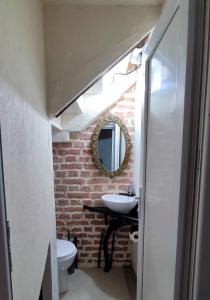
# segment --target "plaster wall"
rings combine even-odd
[[[43,19],[41,2],[37,0],[0,0],[0,7],[0,119],[2,134],[5,183],[8,219],[10,220],[11,232],[11,246],[13,265],[12,280],[14,300],[38,300],[49,243],[51,243],[52,250],[53,300],[58,300],[57,287],[57,268],[54,243],[55,233],[53,181],[51,128],[47,117],[46,106],[43,29]]]
[[[96,6],[60,5],[46,4],[44,10],[45,22],[46,52],[48,99],[48,112],[51,116],[55,114],[70,101],[76,97],[98,78],[137,43],[141,40],[144,35],[155,25],[160,14],[160,6],[133,6],[129,7],[117,6]]]

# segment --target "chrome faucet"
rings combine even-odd
[[[135,189],[134,185],[130,185],[128,188],[128,195],[131,196],[135,196]]]

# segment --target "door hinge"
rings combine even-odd
[[[9,263],[10,271],[11,273],[13,269],[12,260],[11,247],[10,238],[10,228],[9,221],[8,219],[6,223],[7,231],[7,239],[8,247],[8,251]]]

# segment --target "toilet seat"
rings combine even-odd
[[[61,261],[66,260],[76,255],[77,251],[77,249],[73,243],[69,241],[63,240],[61,240],[57,239],[57,257],[58,261]]]
[[[69,284],[69,273],[68,271],[74,262],[77,253],[77,249],[73,243],[65,240],[61,240],[57,239],[57,251],[58,273],[59,289],[59,293],[62,293],[68,290]]]

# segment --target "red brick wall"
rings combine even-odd
[[[76,233],[78,237],[78,256],[80,265],[96,266],[98,251],[100,235],[102,228],[106,228],[103,216],[99,214],[86,211],[83,210],[83,205],[103,205],[101,199],[101,195],[105,193],[118,193],[121,191],[127,191],[129,185],[133,184],[133,177],[132,164],[133,152],[127,166],[122,175],[113,178],[105,177],[96,167],[93,160],[91,149],[91,143],[92,135],[97,123],[97,121],[82,132],[71,133],[71,141],[67,143],[53,143],[55,182],[56,215],[57,223],[57,234],[59,238],[66,238],[66,229],[69,228],[72,233]],[[133,88],[129,92],[129,97],[125,95],[112,107],[107,112],[115,115],[121,118],[128,129],[133,144],[134,133],[134,105]],[[120,265],[130,264],[130,242],[128,236],[128,228],[123,228],[118,232],[113,260],[113,265]]]

